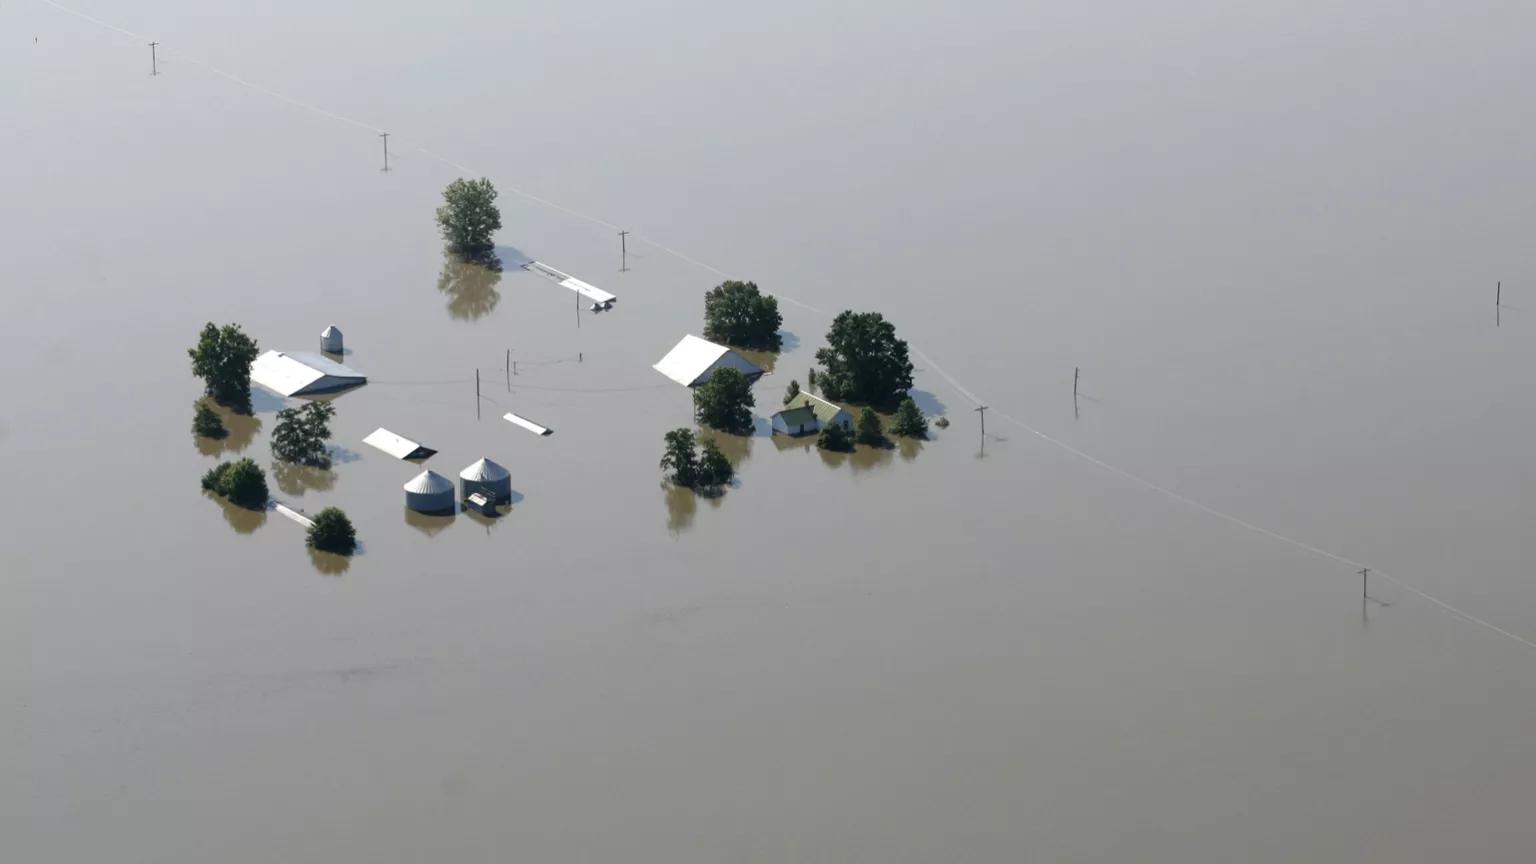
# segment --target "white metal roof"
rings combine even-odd
[[[562,286],[567,288],[598,303],[609,303],[617,300],[616,296],[548,265],[535,260],[522,265],[524,269],[540,274]]]
[[[740,355],[728,348],[688,334],[653,367],[667,377],[684,386],[692,387],[706,382],[716,369],[730,367],[742,372],[751,381],[763,375],[763,370]]]
[[[432,456],[436,451],[381,427],[364,438],[363,442],[399,459],[423,459]]]
[[[321,337],[330,337],[336,335],[341,335],[341,331],[333,325],[329,325],[320,333]]]
[[[462,479],[474,482],[494,482],[510,478],[510,473],[502,466],[489,459],[483,458],[461,470],[459,475]]]
[[[251,381],[284,397],[340,389],[366,383],[366,376],[356,370],[317,354],[302,352],[288,353],[270,350],[257,357],[251,368]]]
[[[542,436],[547,436],[552,434],[552,430],[513,413],[509,412],[504,415],[504,419],[512,423]]]
[[[440,494],[454,491],[454,484],[445,477],[431,470],[427,469],[402,486],[405,491],[415,494]]]

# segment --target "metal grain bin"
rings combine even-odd
[[[483,458],[461,470],[461,497],[466,499],[476,492],[483,492],[497,504],[510,503],[511,497],[511,477],[509,472],[502,466],[488,459]]]
[[[426,514],[453,513],[455,509],[454,484],[445,477],[431,470],[426,470],[402,486],[406,494],[406,506],[412,510]]]
[[[321,333],[321,352],[342,355],[344,345],[342,332],[332,324]]]

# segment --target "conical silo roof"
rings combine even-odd
[[[476,482],[488,483],[510,479],[510,472],[502,466],[489,459],[483,458],[461,470],[459,475],[461,479]]]
[[[322,338],[327,338],[338,337],[342,335],[340,330],[335,325],[330,325],[320,334]]]
[[[443,476],[429,469],[424,471],[403,485],[405,492],[422,495],[439,494],[446,492],[451,493],[454,489],[454,484]]]

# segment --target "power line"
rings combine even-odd
[[[1045,442],[1101,468],[1207,514],[1297,548],[1354,568],[1367,569],[1359,562],[1276,532],[1204,504],[1080,450],[998,410],[1000,417]],[[506,189],[516,195],[558,211],[630,235],[664,253],[724,278],[730,278],[730,274],[648,237],[630,232],[605,219],[578,211],[508,184]],[[337,121],[383,134],[384,130],[372,125],[294,98],[247,80],[233,73],[183,54],[176,54],[185,61],[202,67],[239,85],[302,109]],[[1377,575],[1447,612],[1536,650],[1536,643],[1454,606],[1385,572],[1377,570]],[[984,412],[991,409],[978,397],[916,347],[911,347],[911,353],[921,359],[960,394],[977,405],[976,411],[982,415],[984,436]],[[112,31],[137,39],[148,38],[51,0],[38,0],[60,11]],[[468,174],[484,174],[417,145],[415,149],[426,157]],[[780,300],[826,317],[830,314],[810,304],[784,295],[777,295]],[[1501,282],[1497,288],[1496,303],[1501,305]]]

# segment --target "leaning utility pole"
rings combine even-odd
[[[973,410],[979,413],[981,425],[981,434],[984,440],[985,436],[985,411],[988,410],[989,406],[983,404]]]
[[[389,153],[388,148],[388,138],[391,133],[385,132],[381,132],[380,136],[383,142],[383,166],[381,170],[385,172],[389,171],[388,157]]]
[[[1358,571],[1362,577],[1362,598],[1367,598],[1367,581],[1370,570],[1369,568],[1363,568]]]
[[[153,41],[148,43],[152,51],[152,75],[158,75],[157,66],[156,46],[158,42]]]
[[[627,236],[629,232],[625,229],[618,232],[621,239],[621,265],[620,272],[627,272]]]

